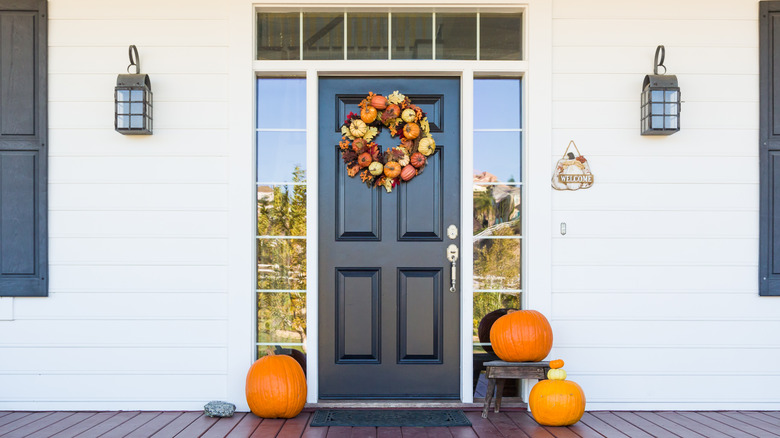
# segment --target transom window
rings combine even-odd
[[[257,60],[343,60],[392,59],[467,60],[522,60],[522,13],[448,12],[333,12],[258,12],[257,17]]]

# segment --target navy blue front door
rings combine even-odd
[[[460,227],[460,81],[456,78],[321,78],[319,84],[319,396],[323,399],[458,399],[460,395],[460,287],[450,293],[450,265],[446,257],[446,246],[460,242],[445,235],[448,226]],[[349,178],[338,148],[341,125],[350,112],[359,113],[358,103],[371,92],[388,95],[397,89],[426,111],[438,152],[431,156],[423,173],[387,193],[383,188],[369,188],[357,177]],[[385,129],[375,141],[385,150],[401,143]]]

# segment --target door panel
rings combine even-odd
[[[460,241],[446,238],[444,231],[451,223],[460,228],[460,81],[456,78],[322,78],[319,84],[319,287],[319,384],[321,399],[403,398],[456,399],[460,398],[460,317],[459,292],[450,293],[450,265],[446,258],[446,247],[452,243],[460,246]],[[426,112],[438,152],[431,156],[423,173],[389,193],[380,188],[369,188],[358,178],[348,177],[337,146],[341,137],[340,128],[349,113],[359,111],[358,104],[370,91],[387,95],[398,89]],[[384,129],[375,141],[385,150],[401,143]]]

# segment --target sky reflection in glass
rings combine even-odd
[[[497,131],[499,132],[474,132],[474,173],[478,174],[486,171],[495,176],[499,182],[521,182],[521,132],[514,132]]]
[[[476,79],[474,83],[474,129],[521,129],[521,100],[520,79]]]
[[[262,78],[257,80],[257,129],[306,129],[306,94],[305,78]]]
[[[292,182],[295,168],[306,169],[306,132],[295,132],[283,131],[281,132],[258,132],[257,137],[258,150],[257,157],[257,182]]]

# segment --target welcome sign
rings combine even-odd
[[[592,187],[594,179],[588,160],[581,154],[572,139],[567,147],[561,159],[557,161],[552,180],[552,187],[557,190],[573,190],[586,189]],[[576,153],[568,151],[572,145]]]

